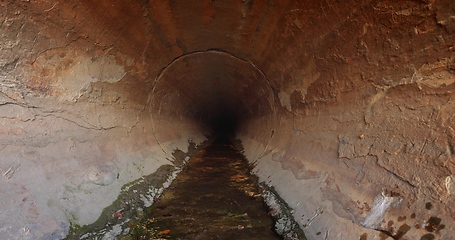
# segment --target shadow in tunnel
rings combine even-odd
[[[235,138],[236,134],[236,132],[239,126],[240,120],[236,114],[229,112],[220,112],[216,114],[208,121],[208,124],[211,130],[212,136],[216,139],[220,139],[225,138],[230,139]]]

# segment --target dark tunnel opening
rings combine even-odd
[[[260,69],[252,62],[235,56],[227,52],[216,50],[207,50],[183,55],[175,59],[166,66],[157,77],[154,85],[149,95],[149,103],[155,139],[159,142],[166,141],[171,136],[180,136],[200,134],[207,137],[214,138],[222,136],[232,139],[248,133],[248,126],[260,120],[269,131],[274,126],[275,98],[269,81]],[[265,131],[260,131],[257,136],[261,138],[271,136]],[[163,131],[168,127],[176,132]]]
[[[217,112],[208,122],[208,126],[210,130],[211,128],[211,135],[214,137],[226,137],[231,138],[235,137],[237,131],[241,120],[236,114],[228,111],[222,111],[225,109],[220,109],[220,112]]]

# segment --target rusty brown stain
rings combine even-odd
[[[406,216],[399,216],[397,220],[398,222],[402,222],[402,221],[406,220]]]
[[[393,237],[396,239],[400,239],[412,228],[408,225],[406,224],[402,224],[404,225],[401,225],[397,231],[396,235]]]

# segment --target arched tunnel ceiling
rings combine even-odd
[[[275,105],[273,92],[269,82],[260,70],[252,63],[238,58],[228,53],[214,50],[190,53],[176,59],[160,72],[150,93],[149,104],[154,126],[155,135],[158,139],[162,128],[165,136],[169,130],[159,126],[161,122],[179,125],[178,121],[183,117],[183,122],[199,122],[202,131],[207,135],[211,135],[213,130],[211,124],[216,119],[220,117],[226,117],[237,120],[239,124],[252,118],[268,117],[274,119]]]
[[[123,185],[176,163],[167,160],[176,149],[187,150],[189,140],[200,144],[208,131],[203,125],[216,111],[232,113],[242,122],[237,129],[237,137],[242,140],[246,156],[255,166],[254,172],[264,181],[271,185],[294,210],[293,215],[310,239],[374,239],[385,235],[415,239],[450,239],[454,237],[455,169],[454,150],[455,26],[455,4],[452,0],[392,1],[272,1],[103,1],[72,1],[7,0],[0,2],[0,85],[0,148],[2,177],[0,203],[0,231],[13,237],[25,234],[32,240],[65,235],[71,226],[90,224],[102,216],[102,209],[115,201]]]

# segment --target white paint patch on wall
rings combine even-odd
[[[447,176],[445,180],[445,183],[447,191],[449,195],[455,196],[455,175],[450,175],[452,176]]]
[[[291,105],[290,94],[286,93],[287,92],[280,91],[278,94],[279,99],[281,104],[281,106],[285,107],[288,111],[292,111]]]
[[[87,87],[94,82],[98,82],[114,83],[119,81],[127,74],[123,65],[118,64],[114,56],[109,55],[107,56],[102,56],[96,59],[86,58],[80,59],[69,68],[57,74],[57,82],[53,87],[57,90],[61,99],[66,100],[73,101],[77,100]]]
[[[103,56],[89,63],[88,68],[88,72],[91,78],[94,80],[111,83],[117,82],[123,78],[126,74],[124,66],[117,64],[115,57],[111,55]]]

